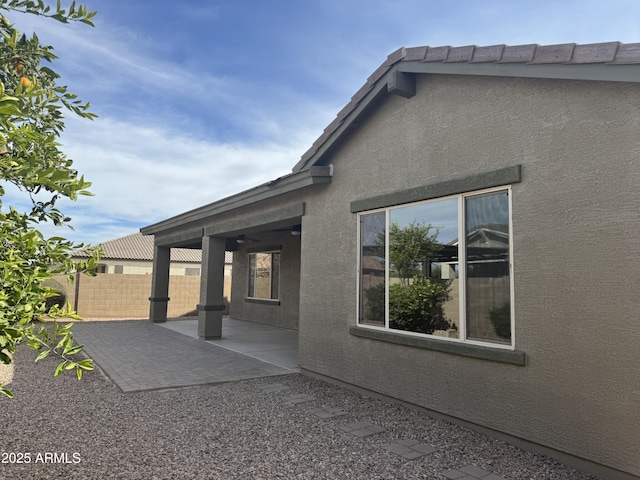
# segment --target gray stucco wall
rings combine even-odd
[[[420,76],[415,98],[390,97],[356,129],[331,160],[336,170],[330,187],[309,194],[303,223],[300,304],[300,367],[640,476],[638,449],[640,442],[640,330],[638,321],[640,276],[640,88],[639,84],[447,76]],[[525,367],[387,343],[350,335],[349,328],[356,325],[357,271],[356,215],[350,212],[350,201],[463,177],[520,164],[523,168],[523,182],[513,185],[514,299],[516,316],[515,347],[527,355]]]
[[[230,313],[233,318],[267,324],[296,330],[298,329],[300,266],[300,246],[301,236],[292,236],[289,232],[249,235],[253,239],[260,240],[260,242],[249,242],[242,244],[238,251],[234,253]],[[279,287],[280,297],[278,302],[258,302],[247,300],[249,266],[248,261],[248,253],[273,248],[280,249],[280,283]]]

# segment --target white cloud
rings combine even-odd
[[[250,188],[288,173],[304,151],[310,146],[317,133],[301,124],[293,131],[284,131],[279,127],[273,142],[256,144],[218,143],[166,128],[132,124],[114,119],[102,118],[92,123],[90,131],[79,126],[79,121],[71,120],[63,137],[63,149],[74,162],[74,166],[93,184],[91,190],[95,196],[80,198],[71,208],[76,230],[71,236],[82,241],[94,240],[89,225],[102,224],[98,229],[107,232],[109,223],[144,226]]]

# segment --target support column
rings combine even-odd
[[[149,298],[150,304],[150,321],[157,323],[164,323],[167,319],[167,310],[169,298],[168,296],[169,286],[170,260],[170,248],[155,246],[154,251],[152,278],[152,286],[151,297]]]
[[[224,264],[226,240],[223,238],[204,236],[202,242],[202,259],[201,278],[200,303],[197,307],[198,313],[198,335],[201,340],[222,338],[222,318],[225,307],[224,300]]]

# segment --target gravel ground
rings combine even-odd
[[[596,478],[573,470],[545,457],[525,452],[509,445],[401,406],[366,397],[336,386],[300,375],[289,375],[232,383],[128,394],[124,394],[98,371],[90,372],[79,382],[69,374],[53,380],[55,360],[48,359],[33,365],[34,353],[25,349],[17,353],[14,379],[11,385],[16,399],[0,398],[2,413],[2,437],[0,449],[0,479],[275,479],[443,479],[446,472],[472,464],[507,479],[590,480]],[[386,450],[386,446],[403,439],[414,439],[437,448],[435,452],[414,460],[407,460]],[[384,427],[385,431],[369,437],[358,438],[341,430],[340,426],[357,421],[366,421]],[[322,420],[309,412],[318,406],[336,407],[346,411],[345,416]],[[295,393],[315,396],[315,401],[297,404],[286,402]],[[276,383],[290,387],[287,391],[267,392],[260,388]],[[24,462],[29,453],[30,463],[13,463],[21,453]]]

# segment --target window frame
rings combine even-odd
[[[515,350],[516,341],[515,330],[515,292],[513,271],[514,259],[513,236],[512,199],[512,186],[508,184],[419,200],[366,210],[356,211],[357,233],[357,241],[356,318],[356,325],[352,330],[373,330],[401,337],[415,337],[428,340],[427,344],[434,342],[450,342],[456,344],[504,350]],[[390,213],[395,210],[411,206],[444,201],[457,198],[458,222],[459,281],[460,289],[458,302],[460,317],[458,338],[446,337],[389,328],[389,291],[390,279],[388,234],[390,225]],[[498,192],[507,192],[508,203],[509,251],[508,265],[509,273],[510,315],[511,335],[509,343],[467,338],[467,310],[466,305],[467,287],[467,259],[465,217],[465,200],[469,198]],[[361,298],[362,253],[361,248],[361,230],[362,216],[385,213],[385,310],[384,327],[360,322]]]
[[[266,249],[268,250],[263,250],[248,252],[247,257],[248,261],[247,266],[247,294],[246,299],[250,301],[265,302],[279,302],[281,289],[280,284],[281,263],[282,259],[281,250],[277,249]],[[257,297],[255,296],[256,290],[256,278],[254,275],[252,283],[251,262],[251,256],[255,257],[257,262],[257,256],[262,254],[270,254],[269,277],[269,298]],[[274,282],[274,254],[278,254],[277,271],[277,296],[273,298]],[[253,285],[253,292],[251,292],[251,288]],[[254,274],[257,273],[257,267]]]

